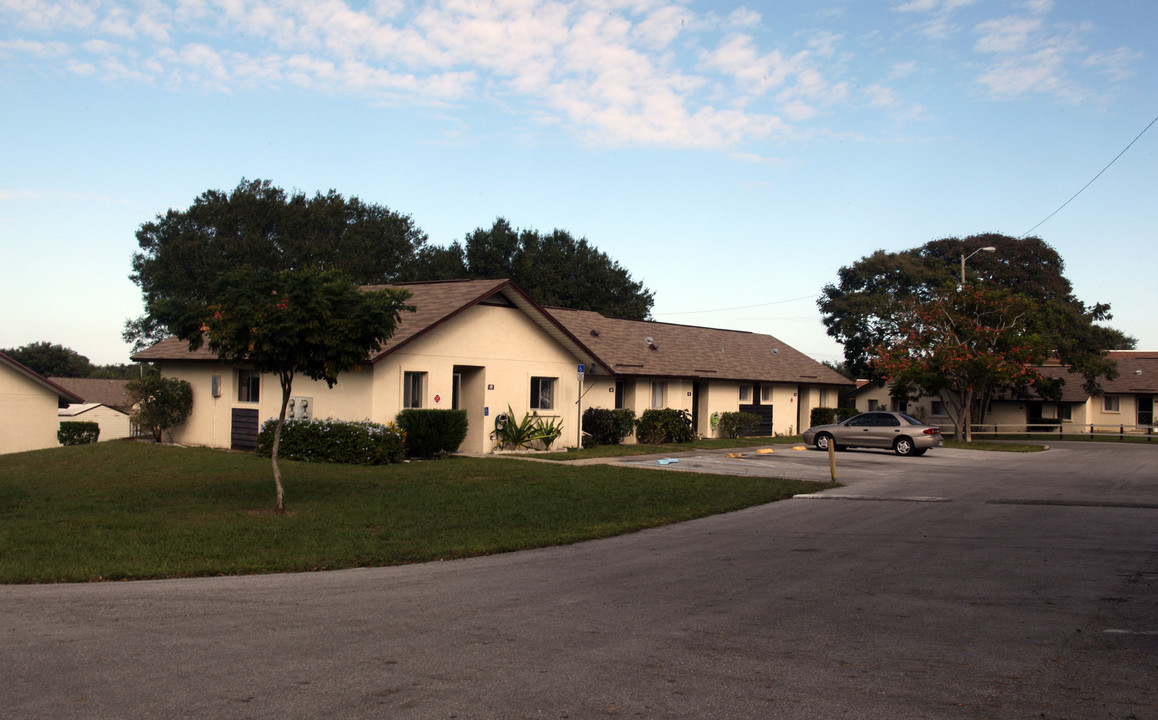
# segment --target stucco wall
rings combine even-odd
[[[511,409],[517,421],[530,411],[532,377],[554,378],[555,395],[552,409],[538,411],[538,416],[562,420],[563,432],[553,448],[578,445],[578,407],[576,403],[578,388],[577,360],[521,311],[515,308],[477,305],[453,318],[433,332],[417,339],[376,365],[373,395],[374,419],[379,422],[391,421],[403,407],[405,372],[425,373],[422,385],[422,408],[452,408],[453,381],[456,370],[462,375],[464,384],[459,406],[468,414],[468,436],[459,450],[466,452],[488,452],[494,447],[491,436],[497,416]]]
[[[59,420],[57,414],[59,399],[58,395],[7,366],[0,364],[0,454],[48,448],[58,446],[57,433]]]
[[[222,365],[210,363],[183,363],[165,362],[161,364],[162,376],[183,379],[191,383],[194,399],[192,411],[186,422],[170,431],[174,442],[223,448],[230,447],[231,414],[234,408],[258,409],[260,423],[277,417],[280,411],[281,388],[276,376],[267,374],[261,377],[258,403],[238,401],[238,372],[243,366]],[[371,390],[373,382],[373,367],[366,365],[353,372],[343,374],[332,390],[322,381],[315,381],[303,376],[295,378],[291,396],[310,398],[311,416],[318,419],[330,417],[352,420],[362,420],[371,418]],[[214,376],[220,376],[220,395],[214,398],[212,390]]]

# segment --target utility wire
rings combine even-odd
[[[1023,239],[1039,227],[1045,223],[1064,208],[1086,189],[1091,185],[1105,172],[1123,155],[1129,150],[1131,146],[1147,132],[1158,120],[1158,115],[1120,152],[1120,153],[1084,186],[1064,203],[1044,219],[1024,233],[1019,239]]]
[[[663,316],[701,314],[733,311],[738,310],[743,310],[793,302],[820,297],[817,295],[812,295],[789,299],[752,305],[727,308],[704,310],[676,312],[656,313],[654,314]]]

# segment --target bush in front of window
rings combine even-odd
[[[287,419],[283,426],[279,449],[279,458],[292,460],[367,465],[378,465],[402,462],[406,455],[407,438],[405,432],[393,423],[385,425],[365,421],[351,422],[328,419]],[[256,452],[265,458],[271,455],[276,419],[270,419],[264,423],[258,435]]]
[[[99,438],[100,429],[98,423],[93,421],[62,421],[58,430],[58,440],[61,445],[68,446],[96,443]]]
[[[413,457],[424,458],[440,457],[457,451],[466,437],[468,426],[467,412],[462,410],[422,409],[405,409],[396,416],[396,424],[406,433],[408,453]]]
[[[833,424],[860,414],[855,408],[849,407],[832,408],[816,407],[811,410],[810,415],[810,427],[828,424]]]
[[[633,410],[625,409],[588,408],[582,416],[583,442],[583,447],[591,447],[599,445],[618,445],[633,432],[635,423],[635,414]]]
[[[636,423],[636,438],[640,443],[647,444],[682,443],[691,441],[695,438],[689,411],[668,408],[645,410]]]
[[[725,412],[720,414],[719,421],[719,429],[723,436],[729,438],[737,438],[749,432],[762,421],[759,414],[747,412]]]

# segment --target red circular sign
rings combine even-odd
[[[434,397],[434,401],[436,404],[440,402],[440,395],[437,395],[437,393]]]

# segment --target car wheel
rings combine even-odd
[[[896,440],[894,444],[894,450],[897,455],[904,456],[910,456],[916,454],[916,449],[911,439],[905,437],[901,437]]]
[[[827,451],[829,443],[833,441],[833,437],[827,433],[821,433],[816,436],[815,443],[816,448],[823,451]]]

